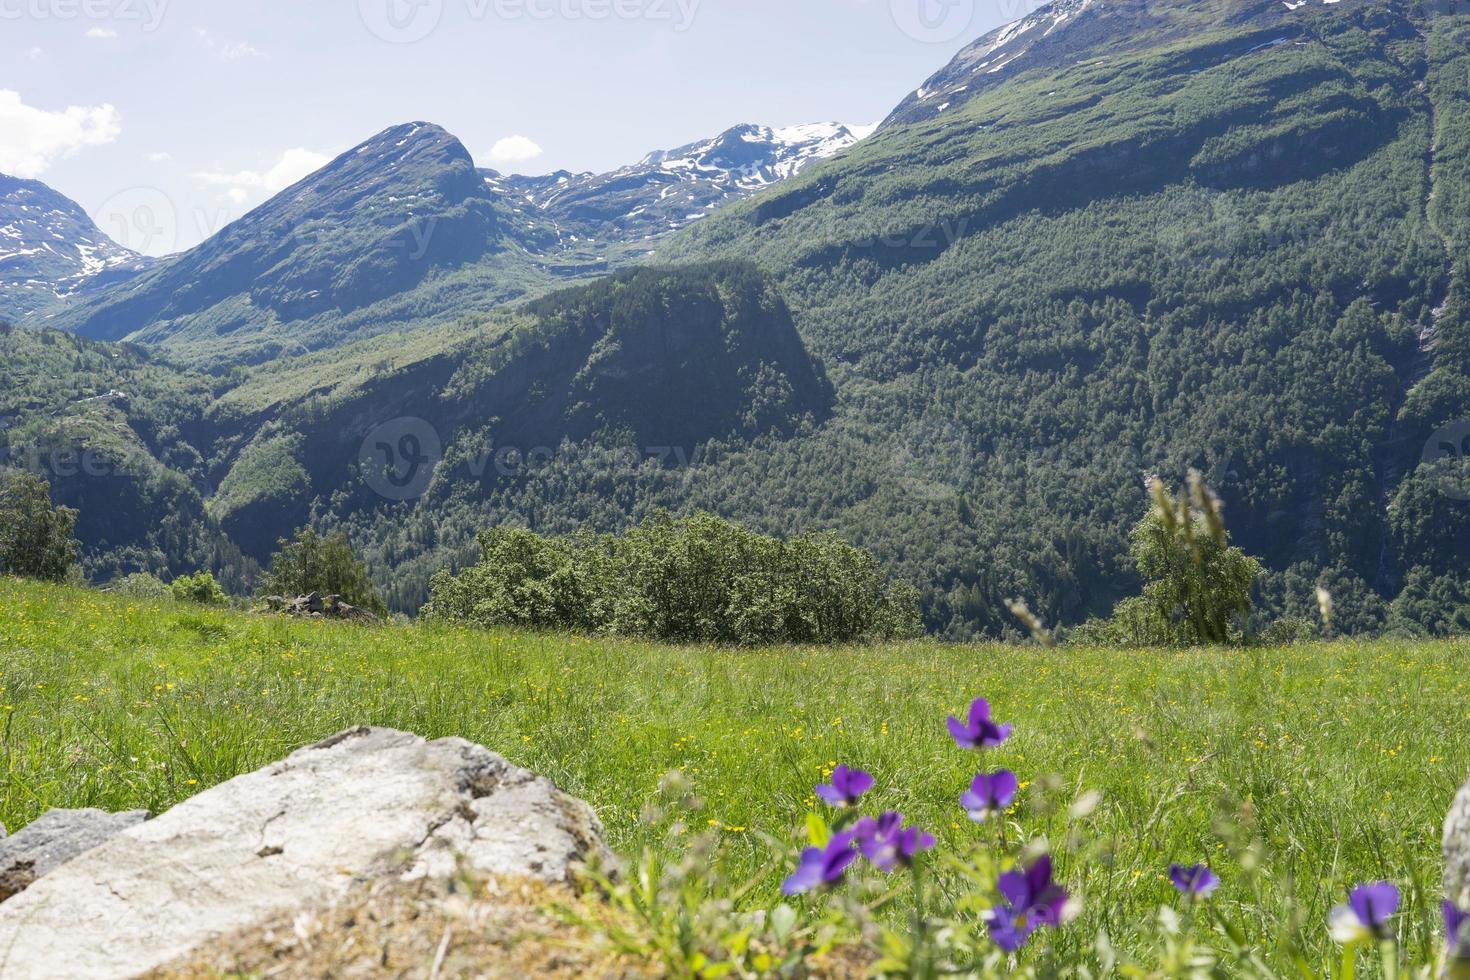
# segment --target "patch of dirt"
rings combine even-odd
[[[658,966],[617,954],[581,929],[563,923],[544,910],[553,903],[573,904],[584,901],[568,890],[535,883],[500,881],[478,888],[474,897],[426,883],[383,883],[359,890],[329,910],[281,916],[263,926],[217,940],[176,963],[147,975],[147,980],[181,980],[199,978],[285,978],[292,980],[351,980],[358,978],[402,978],[406,980],[442,980],[446,978],[609,978],[633,980],[664,975]]]

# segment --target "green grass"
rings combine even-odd
[[[877,802],[934,829],[946,849],[977,838],[954,802],[975,771],[976,758],[954,747],[943,718],[983,693],[1017,734],[985,761],[1021,773],[1032,801],[1053,774],[1064,801],[1089,788],[1104,794],[1090,827],[1105,846],[1095,860],[1064,862],[1063,875],[1085,898],[1087,912],[1059,942],[1088,946],[1100,926],[1125,943],[1129,926],[1171,895],[1159,874],[1170,860],[1210,860],[1226,881],[1216,901],[1267,943],[1291,897],[1314,923],[1358,880],[1389,878],[1427,891],[1409,898],[1403,936],[1412,951],[1425,941],[1437,889],[1440,822],[1470,763],[1470,682],[1464,642],[1341,644],[1263,651],[1131,652],[936,645],[743,652],[413,627],[378,630],[281,620],[0,580],[0,630],[5,780],[0,792],[0,818],[11,829],[58,805],[158,810],[347,726],[371,724],[472,739],[548,776],[596,806],[620,852],[665,844],[638,820],[664,772],[682,768],[706,803],[698,823],[719,822],[734,878],[767,871],[761,901],[771,897],[785,867],[773,867],[760,832],[794,841],[819,777],[836,761],[863,766],[878,775]],[[1217,825],[1222,812],[1239,820],[1244,805],[1267,855],[1262,876],[1247,878]],[[1034,817],[1022,808],[1013,832],[1060,835],[1063,816]]]

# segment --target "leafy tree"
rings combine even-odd
[[[204,605],[224,605],[228,603],[228,597],[209,571],[203,570],[191,575],[179,576],[169,586],[169,594],[178,601],[192,602]]]
[[[1145,583],[1142,595],[1120,601],[1110,622],[1089,624],[1078,631],[1080,639],[1143,646],[1182,646],[1224,643],[1239,639],[1251,607],[1251,587],[1263,568],[1257,560],[1230,546],[1218,499],[1205,487],[1198,474],[1191,472],[1188,490],[1175,497],[1156,478],[1151,484],[1153,507],[1133,531],[1131,554]]]
[[[78,513],[72,509],[51,504],[49,483],[27,472],[18,472],[0,479],[0,573],[55,582],[65,581],[76,562],[78,543],[73,539]]]
[[[603,632],[681,642],[708,642],[737,645],[844,642],[864,638],[905,638],[920,632],[917,591],[887,582],[874,556],[829,534],[802,535],[787,541],[762,535],[704,512],[679,520],[662,511],[621,536],[580,533],[553,540],[521,529],[497,528],[481,533],[482,561],[456,576],[444,571],[432,578],[425,618],[487,626],[509,626]]]
[[[340,531],[322,537],[311,526],[297,530],[294,540],[280,539],[279,547],[262,579],[258,594],[293,597],[315,593],[340,596],[343,602],[386,617],[387,607],[378,589],[370,578],[365,564],[356,558],[346,534]]]

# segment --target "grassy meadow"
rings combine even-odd
[[[748,901],[770,903],[792,859],[773,855],[763,834],[795,844],[816,783],[839,761],[871,770],[879,781],[871,805],[901,811],[939,836],[941,851],[967,846],[982,835],[956,805],[981,760],[954,747],[943,721],[982,694],[1016,734],[982,763],[1013,768],[1025,782],[1010,837],[1068,836],[1067,804],[1090,789],[1102,796],[1086,827],[1086,860],[1060,858],[1060,875],[1085,901],[1084,917],[1053,937],[1056,945],[1089,947],[1102,927],[1123,947],[1129,926],[1174,897],[1162,874],[1170,861],[1209,861],[1225,882],[1214,902],[1268,947],[1291,907],[1318,923],[1357,881],[1388,877],[1406,889],[1401,938],[1411,952],[1423,948],[1437,927],[1440,823],[1470,765],[1470,645],[1458,642],[1335,643],[1274,650],[1159,652],[936,645],[742,651],[661,647],[628,641],[484,633],[422,627],[375,629],[267,618],[0,579],[0,705],[4,752],[0,819],[13,830],[52,807],[147,808],[155,812],[348,726],[371,724],[475,740],[546,776],[596,806],[618,851],[678,846],[639,819],[664,773],[679,768],[692,780],[704,805],[695,824],[718,831],[732,880],[765,874]]]

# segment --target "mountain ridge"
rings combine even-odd
[[[111,240],[77,203],[39,181],[22,179],[0,174],[0,319],[20,319],[128,279],[152,267],[157,261],[138,254]]]
[[[123,290],[95,292],[69,308],[45,310],[43,322],[97,340],[126,340],[163,346],[193,365],[263,362],[418,323],[433,326],[494,305],[540,294],[564,283],[607,273],[656,252],[657,242],[728,201],[750,195],[856,143],[863,133],[834,123],[778,129],[747,125],[668,151],[654,151],[637,164],[606,174],[518,177],[479,169],[461,142],[441,126],[422,121],[393,126],[345,152],[192,249],[150,265]]]

